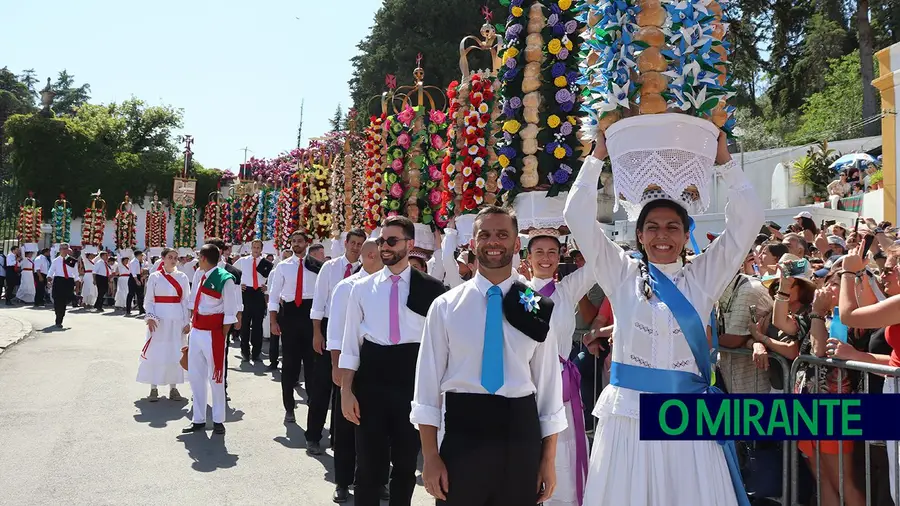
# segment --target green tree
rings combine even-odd
[[[444,89],[451,81],[460,79],[458,46],[464,36],[477,35],[484,21],[480,13],[480,7],[486,4],[494,13],[494,20],[505,20],[509,8],[500,6],[500,0],[488,0],[484,2],[474,2],[470,0],[449,0],[428,2],[419,0],[384,0],[383,6],[376,12],[374,24],[369,35],[358,44],[360,54],[351,59],[354,69],[352,78],[349,82],[354,106],[364,118],[380,110],[373,101],[369,104],[369,99],[384,92],[385,74],[395,74],[398,86],[414,84],[412,73],[416,65],[416,57],[419,52],[423,55],[422,65],[425,72],[425,84]],[[490,63],[486,57],[473,55],[471,68],[489,68]]]
[[[65,115],[74,115],[77,108],[87,103],[90,98],[90,85],[86,83],[80,86],[75,86],[75,76],[70,74],[65,69],[59,72],[56,82],[51,85],[51,89],[56,93],[54,100],[53,110],[58,114]]]
[[[33,96],[29,90],[27,83],[22,81],[5,67],[0,69],[0,176],[6,177],[6,153],[5,146],[7,141],[5,125],[8,118],[15,114],[24,114],[34,110]]]
[[[344,121],[344,118],[341,106],[339,103],[334,114],[329,121],[331,127],[331,131],[337,131],[342,130],[342,125]]]
[[[848,55],[829,61],[829,71],[825,78],[826,84],[823,90],[808,97],[802,107],[801,125],[799,129],[792,137],[793,142],[800,144],[824,139],[837,140],[852,138],[862,135],[863,131],[860,124],[863,118],[863,86],[860,78],[860,59],[859,52],[854,52]]]

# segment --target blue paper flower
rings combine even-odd
[[[523,306],[527,312],[533,313],[537,314],[539,310],[539,302],[541,297],[536,294],[531,288],[527,288],[524,292],[519,292],[520,299],[519,301]]]

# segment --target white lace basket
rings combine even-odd
[[[458,233],[458,244],[460,245],[467,244],[474,234],[474,225],[476,214],[465,214],[456,218],[455,222]]]
[[[431,252],[435,251],[436,247],[434,239],[434,234],[430,226],[426,224],[416,223],[415,225],[415,247]]]
[[[562,229],[566,224],[563,215],[566,199],[566,194],[562,194],[555,197],[547,198],[547,192],[543,191],[522,192],[515,197],[514,204],[519,230],[523,232],[534,228],[555,229]]]
[[[702,213],[708,208],[710,197],[709,189],[717,148],[719,129],[709,121],[684,114],[668,113],[664,114],[634,116],[614,123],[606,132],[606,142],[612,165],[614,192],[617,197],[614,211],[622,204],[626,209],[630,218],[640,210],[642,197],[649,186],[657,186],[666,194],[683,204],[679,198],[683,192],[692,186],[699,192],[699,201],[687,211],[693,213]]]

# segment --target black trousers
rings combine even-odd
[[[436,501],[437,506],[534,506],[537,500],[536,483],[540,463],[542,442],[535,397],[509,398],[493,395],[446,393],[445,435],[439,452],[447,469],[450,486],[446,501]]]
[[[35,274],[36,284],[35,302],[34,303],[35,306],[44,306],[46,299],[46,291],[47,281],[46,276],[42,276],[43,280],[39,279],[37,274]]]
[[[109,288],[109,278],[104,276],[94,275],[93,278],[98,291],[97,298],[95,303],[94,308],[98,310],[103,310],[103,302],[105,298]]]
[[[416,362],[419,348],[418,343],[383,346],[365,340],[360,351],[360,367],[355,376],[353,388],[359,402],[361,423],[357,428],[358,481],[355,491],[355,505],[360,506],[379,506],[384,470],[390,462],[392,467],[390,478],[390,506],[410,506],[416,480],[416,469],[420,446],[419,434],[409,419],[413,394]]]
[[[8,304],[12,304],[12,301],[16,293],[16,288],[19,281],[19,277],[18,273],[13,272],[12,267],[7,267],[7,275],[5,279],[6,290],[5,295],[5,299]]]
[[[341,408],[341,396],[340,389],[336,387],[333,389],[332,404],[332,434],[335,471],[335,484],[340,487],[348,487],[354,482],[356,473],[356,461],[357,457],[355,432],[356,426],[350,422],[343,416]],[[387,484],[387,462],[385,466],[381,482]]]
[[[73,278],[59,277],[55,277],[53,281],[52,290],[52,295],[54,304],[55,320],[56,325],[62,325],[68,303],[75,297],[74,292],[75,282]]]
[[[259,358],[261,351],[263,335],[262,327],[263,321],[267,314],[265,295],[262,289],[254,290],[248,286],[242,293],[244,309],[242,315],[242,324],[240,332],[240,337],[241,351],[243,355],[251,355],[255,360]]]
[[[313,367],[312,326],[310,315],[312,304],[312,299],[305,299],[298,308],[293,302],[282,302],[278,318],[278,323],[282,330],[281,338],[283,350],[281,383],[284,409],[288,412],[293,412],[295,407],[294,390],[302,371],[305,375],[307,390],[309,390]]]
[[[138,284],[134,276],[130,276],[128,282],[128,294],[126,298],[126,313],[131,311],[133,301],[137,297],[137,305],[140,314],[144,314],[144,284]]]
[[[307,441],[317,442],[321,440],[324,427],[327,417],[329,405],[332,400],[332,391],[333,387],[332,376],[332,366],[330,352],[326,350],[320,355],[313,350],[312,359],[312,370],[307,369],[305,376],[307,381],[306,388],[309,398],[308,406],[307,429],[305,435]],[[321,322],[322,334],[327,338],[326,330],[328,319],[324,318]]]

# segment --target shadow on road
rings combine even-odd
[[[305,431],[298,425],[294,423],[284,423],[286,435],[273,438],[274,441],[290,449],[305,449],[307,445],[305,437]],[[325,451],[322,455],[316,456],[306,454],[305,457],[315,460],[321,464],[325,472],[323,477],[327,482],[335,484],[334,467],[334,456]],[[322,438],[323,446],[327,446],[328,436]]]
[[[146,398],[135,401],[134,405],[140,412],[133,417],[135,421],[141,423],[147,423],[150,428],[163,428],[167,426],[169,422],[179,420],[185,420],[189,412],[187,408],[188,401],[171,401],[166,398],[154,403],[149,402]]]
[[[50,333],[59,332],[63,331],[67,329],[67,327],[59,328],[54,325],[50,325],[50,326],[45,327],[40,331],[43,333]]]
[[[199,472],[210,472],[220,469],[227,469],[237,466],[238,455],[229,453],[225,445],[225,436],[212,434],[206,431],[177,436],[177,440],[183,443],[192,461],[191,468]]]

